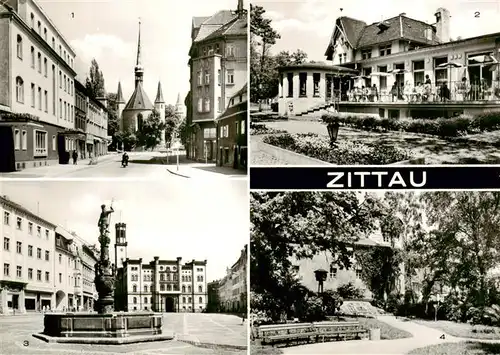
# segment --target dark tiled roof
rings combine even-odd
[[[202,23],[209,19],[211,17],[193,17],[192,24],[193,24],[193,28],[197,28],[200,27]]]
[[[228,10],[220,10],[215,14],[207,19],[207,20],[203,22],[203,25],[221,25],[225,24],[233,19],[236,15],[234,11]]]
[[[247,35],[247,30],[248,22],[246,16],[241,18],[236,18],[227,23],[206,37],[205,40],[214,39],[218,37],[229,35]]]
[[[365,27],[362,32],[355,47],[356,48],[360,48],[391,41],[399,39],[407,39],[421,43],[436,44],[438,43],[436,35],[433,26],[420,21],[414,20],[401,15],[382,21],[389,27],[383,31],[378,27],[379,23],[372,24]],[[425,29],[432,29],[432,40],[427,40],[425,36]]]
[[[140,81],[137,85],[124,110],[153,110],[153,106],[150,100],[146,94]]]
[[[367,25],[365,22],[355,19],[348,17],[341,17],[339,18],[342,28],[344,29],[347,39],[354,48],[358,42],[359,38],[361,35],[363,30]]]
[[[390,42],[399,39],[404,39],[420,43],[432,45],[439,43],[435,29],[432,25],[416,20],[410,18],[403,15],[399,15],[390,19],[382,20],[386,27],[383,31],[379,26],[379,22],[368,25],[362,21],[348,17],[341,17],[337,19],[336,24],[342,28],[348,41],[354,49],[372,46],[381,43]],[[325,54],[328,58],[332,53],[332,47],[334,38],[332,38]],[[427,40],[425,31],[427,29],[432,29],[432,40]],[[335,35],[335,28],[333,32]]]
[[[159,81],[158,85],[157,94],[155,101],[155,103],[165,103],[162,92],[161,84]]]
[[[237,19],[237,15],[234,11],[228,10],[222,10],[210,17],[204,18],[205,20],[203,22],[199,23],[202,18],[200,17],[193,17],[193,28],[200,28],[198,33],[194,41],[197,42],[205,39],[213,33],[219,30],[221,26],[223,26]],[[195,23],[198,24],[200,25],[196,26],[195,27]],[[245,34],[246,32],[246,26],[245,28]]]

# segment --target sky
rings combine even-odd
[[[465,38],[477,36],[484,34],[500,32],[500,0],[379,0],[375,1],[361,0],[350,0],[346,2],[313,0],[301,1],[277,1],[257,0],[251,4],[262,6],[266,11],[265,17],[272,19],[272,27],[281,34],[281,38],[272,48],[272,52],[276,53],[282,50],[294,51],[299,48],[306,52],[309,60],[326,61],[324,54],[334,29],[335,20],[341,16],[348,16],[365,22],[369,24],[404,13],[409,17],[432,24],[436,22],[434,14],[438,8],[443,7],[450,11],[450,30],[452,38],[460,37]],[[475,17],[478,11],[480,17]]]
[[[180,1],[164,0],[36,0],[78,55],[75,64],[79,80],[85,80],[92,59],[95,58],[104,75],[106,92],[116,92],[120,80],[125,101],[129,99],[134,89],[134,67],[136,63],[138,31],[138,22],[141,17],[141,47],[143,66],[145,67],[144,82],[145,91],[153,103],[156,97],[158,81],[161,81],[164,98],[167,104],[175,104],[180,92],[182,104],[189,89],[189,79],[188,54],[191,43],[191,35],[192,17],[203,16],[210,16],[223,9],[236,10],[238,0],[186,0]]]
[[[22,205],[32,212],[53,223],[75,232],[90,244],[98,244],[99,229],[97,225],[103,202],[109,206],[112,199],[115,212],[111,215],[110,234],[111,239],[110,258],[114,262],[115,223],[122,222],[127,224],[128,258],[135,259],[142,257],[144,263],[149,263],[155,255],[163,259],[175,259],[181,256],[184,263],[193,260],[207,260],[207,280],[211,281],[225,276],[226,268],[230,267],[237,261],[244,246],[249,240],[249,212],[247,180],[217,179],[224,181],[217,185],[210,183],[202,183],[176,182],[172,187],[162,182],[147,181],[141,182],[105,181],[16,181],[0,183],[0,195],[7,195],[9,199]]]

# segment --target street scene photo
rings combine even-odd
[[[353,192],[251,192],[250,211],[251,240],[250,245],[250,286],[251,354],[340,354],[477,355],[500,354],[500,192],[384,192],[375,193]]]
[[[274,0],[261,0],[250,3],[250,123],[251,165],[379,165],[402,164],[500,164],[500,28],[498,24],[500,5],[499,1],[447,0],[430,0],[418,5],[394,0],[382,0],[369,7],[366,1],[354,0],[347,3],[315,1],[282,2]]]
[[[131,0],[124,3],[118,0],[67,2],[47,0],[1,0],[0,7],[0,46],[2,50],[0,65],[0,176],[18,178],[148,177],[161,178],[170,175],[192,178],[214,175],[243,177],[247,172],[247,85],[248,13],[243,0],[218,0],[207,2],[189,0],[172,10],[170,3],[160,0]]]
[[[0,254],[0,264],[4,266],[0,279],[0,353],[7,354],[246,354],[248,335],[247,309],[248,219],[248,191],[246,181],[224,181],[224,188],[211,184],[193,184],[184,179],[167,191],[162,184],[149,181],[139,182],[25,181],[3,181],[0,185],[0,227],[3,243]]]

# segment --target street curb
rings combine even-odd
[[[185,340],[177,338],[177,340],[185,343],[193,345],[199,347],[212,349],[216,349],[237,350],[248,350],[248,347],[246,346],[224,344],[220,344],[201,342],[189,340]]]
[[[190,176],[184,175],[173,171],[167,168],[167,171],[172,174],[175,175],[186,178],[191,178]]]

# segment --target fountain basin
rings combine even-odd
[[[53,313],[44,315],[44,332],[33,336],[49,342],[97,344],[123,344],[150,341],[169,340],[174,338],[173,334],[166,334],[162,333],[162,325],[163,321],[162,314],[150,312],[136,312],[132,313],[124,312],[116,312],[107,314],[89,313]]]

